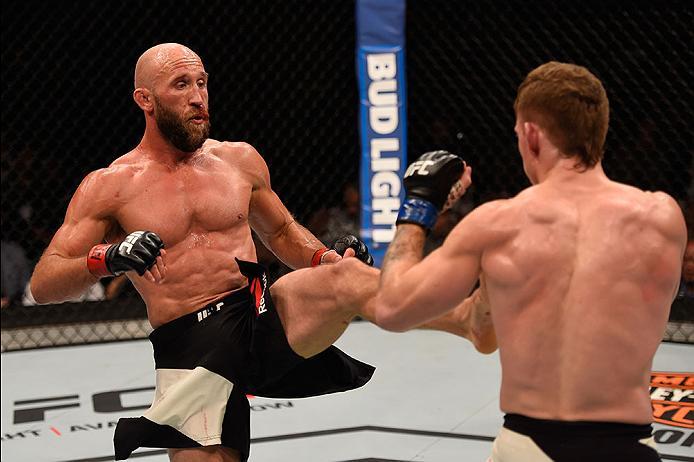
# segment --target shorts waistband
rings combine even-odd
[[[653,429],[651,424],[634,424],[615,422],[577,421],[566,421],[537,419],[517,414],[505,414],[503,427],[530,437],[542,435],[562,437],[568,435],[575,437],[615,436],[619,435],[643,438],[651,436]]]
[[[192,326],[218,313],[224,309],[228,309],[241,302],[249,302],[251,294],[248,285],[220,299],[215,300],[199,310],[189,313],[166,323],[154,329],[149,335],[149,339],[153,344],[178,335]]]

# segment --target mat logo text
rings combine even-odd
[[[694,373],[652,372],[650,393],[653,409],[653,418],[658,423],[685,428],[694,429]]]
[[[79,395],[58,396],[16,401],[14,403],[13,424],[22,424],[36,422],[45,422],[47,411],[82,407]],[[133,388],[95,393],[91,395],[92,406],[95,413],[130,413],[137,410],[144,410],[150,408],[151,396],[147,403],[124,405],[123,401],[130,402],[137,399],[136,393],[154,393],[155,386]],[[252,411],[263,411],[273,409],[293,408],[293,403],[289,401],[279,402],[256,402],[253,395],[246,395],[253,403],[250,407]],[[140,399],[145,398],[140,395]]]

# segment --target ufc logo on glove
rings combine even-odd
[[[137,231],[128,235],[122,243],[121,242],[120,249],[125,250],[126,254],[130,254],[134,243],[144,234],[144,231]]]
[[[411,164],[406,171],[404,176],[406,177],[410,176],[414,174],[425,175],[429,175],[427,168],[434,164],[435,162],[431,160],[419,160]]]

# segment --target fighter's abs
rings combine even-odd
[[[164,281],[157,285],[132,279],[147,304],[151,322],[157,324],[189,312],[217,297],[244,286],[246,282],[237,269],[234,257],[254,261],[255,255],[248,219],[252,185],[226,164],[216,165],[212,159],[212,165],[182,167],[176,171],[145,172],[130,185],[131,191],[124,191],[125,201],[114,217],[120,229],[118,234],[141,230],[153,231],[163,239],[166,252],[167,275]]]

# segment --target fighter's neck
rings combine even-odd
[[[583,183],[594,182],[600,182],[608,180],[600,162],[592,168],[584,168],[576,165],[576,158],[561,158],[549,168],[548,168],[539,175],[539,183],[559,183],[564,184],[572,182],[579,182]]]
[[[164,164],[174,166],[185,164],[201,150],[199,149],[193,152],[185,152],[180,150],[175,147],[165,138],[159,134],[152,134],[146,132],[136,148],[136,150],[151,159]]]

